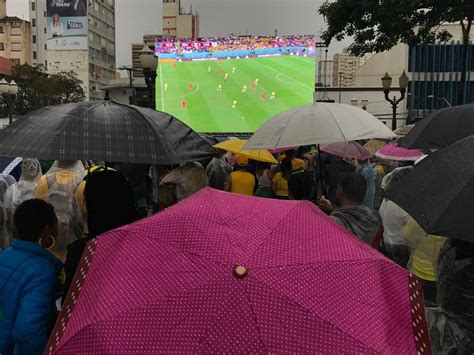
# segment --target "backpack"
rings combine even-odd
[[[83,237],[83,222],[81,212],[75,196],[76,191],[82,181],[82,179],[74,177],[71,183],[65,184],[58,183],[55,174],[51,174],[46,176],[48,188],[48,195],[46,201],[47,202],[54,206],[58,221],[58,237],[54,250],[65,251],[68,245]]]

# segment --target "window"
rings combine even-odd
[[[37,19],[33,18],[31,23],[32,27],[36,27],[36,20]]]
[[[0,26],[0,33],[4,33],[4,31],[3,26]]]
[[[20,63],[20,59],[16,58],[11,58],[10,60],[17,65],[21,64]]]
[[[14,51],[21,51],[22,49],[21,43],[19,42],[12,42],[11,45],[11,50]]]
[[[47,32],[47,28],[45,26],[44,31],[45,35]]]
[[[33,59],[36,60],[37,58],[37,52],[35,51],[33,51]]]
[[[47,50],[47,44],[45,44],[44,47],[45,50]]]
[[[33,35],[32,38],[32,43],[35,44],[36,44],[37,39],[36,41],[36,35]]]
[[[89,37],[90,41],[94,41],[94,36],[93,32],[89,32]]]
[[[18,36],[22,34],[21,28],[19,27],[11,27],[11,35],[14,36]]]
[[[0,43],[0,51],[3,51],[4,49],[4,43]]]
[[[35,2],[31,2],[31,10],[34,11],[36,10],[36,6]]]
[[[44,17],[48,16],[47,15],[47,12],[45,10],[44,12]]]

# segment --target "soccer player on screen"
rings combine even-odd
[[[258,77],[256,80],[255,78],[255,85],[258,85],[259,81]]]
[[[224,80],[226,82],[228,78],[228,73],[225,73]]]
[[[233,67],[232,72],[232,74],[235,74],[236,73],[236,69],[237,68]]]
[[[243,93],[245,93],[247,90],[247,85],[246,83],[243,87],[242,92]]]
[[[234,100],[233,103],[232,108],[235,109],[237,105],[237,100]]]
[[[164,85],[164,91],[166,92],[168,89],[168,85],[166,82]]]
[[[275,99],[276,95],[275,91],[272,91],[270,98],[270,100],[271,100]]]
[[[263,92],[262,95],[262,100],[264,100],[268,97],[267,96],[266,92]]]
[[[186,100],[183,100],[182,103],[182,109],[185,110],[186,110],[187,105]]]
[[[255,82],[252,82],[251,85],[251,89],[254,90],[255,88]]]
[[[189,90],[192,90],[193,89],[193,85],[194,84],[190,83],[188,85]]]
[[[222,90],[222,84],[219,84],[218,88],[217,89],[218,92],[221,92]]]
[[[212,68],[211,67],[210,65],[208,68],[208,72],[210,73]]]
[[[218,75],[221,76],[222,74],[222,69],[219,69],[218,71]]]

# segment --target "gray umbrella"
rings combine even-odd
[[[68,160],[100,160],[122,162],[169,165],[173,165],[207,158],[215,154],[213,147],[197,133],[176,118],[168,114],[144,108],[119,104],[109,100],[51,106],[43,108],[20,118],[8,127],[0,132],[0,155],[35,157],[41,159]]]

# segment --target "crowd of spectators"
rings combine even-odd
[[[188,52],[206,52],[233,51],[252,50],[276,48],[303,47],[311,49],[315,47],[315,41],[314,36],[306,35],[295,35],[291,36],[241,36],[235,37],[213,38],[191,39],[165,39],[157,40],[155,47],[156,53],[176,53],[180,54]]]

